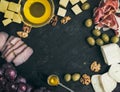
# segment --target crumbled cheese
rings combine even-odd
[[[60,0],[59,5],[60,5],[66,8],[69,2],[69,0]]]
[[[12,20],[10,19],[6,19],[2,21],[3,25],[6,26],[12,22]]]
[[[84,3],[88,0],[80,0],[82,4],[83,3]]]
[[[74,5],[78,3],[79,2],[81,1],[79,0],[70,0],[71,4]]]
[[[82,11],[80,7],[78,7],[80,6],[76,4],[76,5],[71,8],[72,10],[75,14],[76,15],[80,14]]]
[[[19,14],[15,14],[14,12],[13,18],[13,22],[20,23],[21,23],[21,18]]]
[[[9,2],[5,1],[1,1],[3,2],[0,2],[0,12],[3,12],[4,13],[7,9]]]
[[[63,17],[66,15],[67,10],[61,7],[59,7],[57,15]]]
[[[15,2],[10,2],[8,6],[8,10],[15,12],[19,12],[20,10],[21,5],[19,4],[13,3]]]
[[[14,12],[10,11],[7,10],[5,13],[4,18],[13,19]]]

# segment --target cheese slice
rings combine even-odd
[[[0,12],[4,13],[7,9],[8,7],[9,2],[7,1],[1,1],[0,4]]]
[[[71,8],[72,10],[75,14],[76,15],[80,14],[82,11],[78,4],[77,4]]]
[[[13,3],[15,2],[10,2],[8,6],[8,10],[15,12],[17,12],[17,14],[20,10],[21,5],[19,4]]]
[[[66,8],[69,2],[69,0],[60,0],[59,3],[59,5],[64,6],[62,7]]]
[[[84,3],[88,0],[80,0],[82,4],[83,3]]]
[[[19,14],[14,13],[13,18],[13,22],[20,23],[21,23],[21,18]]]
[[[6,26],[12,22],[12,20],[10,19],[6,19],[2,21],[3,25]]]
[[[13,19],[14,12],[10,11],[7,10],[4,15],[4,18]]]
[[[70,3],[73,5],[77,4],[77,3],[81,1],[79,0],[70,0]]]
[[[66,15],[67,10],[61,7],[59,7],[57,15],[63,17]]]

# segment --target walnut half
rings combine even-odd
[[[96,62],[98,61],[94,61],[91,65],[90,67],[91,71],[98,72],[101,70],[101,64],[99,63]]]
[[[80,80],[81,83],[85,85],[89,85],[91,82],[90,76],[86,74],[83,74]]]

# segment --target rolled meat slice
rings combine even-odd
[[[29,58],[32,54],[33,53],[33,49],[29,47],[27,47],[24,51],[19,54],[13,61],[13,64],[14,62],[15,66],[18,66],[22,64],[29,59]]]
[[[13,52],[9,54],[10,55],[5,58],[8,63],[10,63],[15,57],[16,56],[14,52]]]
[[[6,52],[7,53],[9,49],[13,48],[21,39],[17,37],[15,37],[11,40],[10,40],[8,44],[2,54],[3,59]]]
[[[3,57],[7,57],[9,54],[10,52],[11,54],[11,50],[12,51],[19,48],[20,46],[24,44],[25,43],[21,40],[19,41],[15,44],[15,45],[10,48],[11,49],[6,50],[6,52],[4,52]]]
[[[3,47],[7,40],[8,36],[8,34],[4,32],[0,32],[0,51],[1,51]]]

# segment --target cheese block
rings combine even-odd
[[[79,0],[70,0],[70,3],[73,5],[77,4],[77,3],[81,1]]]
[[[15,12],[17,12],[17,14],[20,10],[21,5],[13,2],[10,2],[8,6],[8,10]]]
[[[109,74],[113,79],[119,83],[120,83],[120,64],[113,64],[110,68],[108,74],[109,72]]]
[[[20,23],[21,23],[21,18],[19,14],[14,13],[13,18],[13,22]]]
[[[71,8],[72,10],[75,14],[76,15],[80,14],[82,11],[78,4],[77,4]]]
[[[59,5],[64,6],[62,7],[66,8],[69,2],[69,0],[60,0],[59,3]]]
[[[8,11],[5,11],[4,18],[13,19],[14,12],[10,11],[6,10]]]
[[[101,81],[101,83],[105,92],[112,92],[117,86],[117,82],[111,78],[108,74],[109,73],[104,73],[106,74],[101,75],[100,79]]]
[[[83,3],[84,3],[88,0],[80,0],[82,4]]]
[[[102,75],[94,75],[91,77],[91,81],[94,91],[97,92],[104,92],[104,90],[102,86],[100,80],[100,76]]]
[[[112,44],[109,44],[102,46],[101,47],[102,54],[104,58],[105,63],[109,65],[116,64],[116,63],[120,63],[120,49],[118,45],[114,43],[110,43]]]
[[[6,26],[12,22],[12,20],[10,19],[6,19],[2,21],[3,25]]]
[[[57,15],[63,17],[66,15],[67,10],[61,7],[59,7]]]
[[[4,13],[7,9],[9,2],[7,1],[3,1],[1,2],[0,3],[0,12]]]

